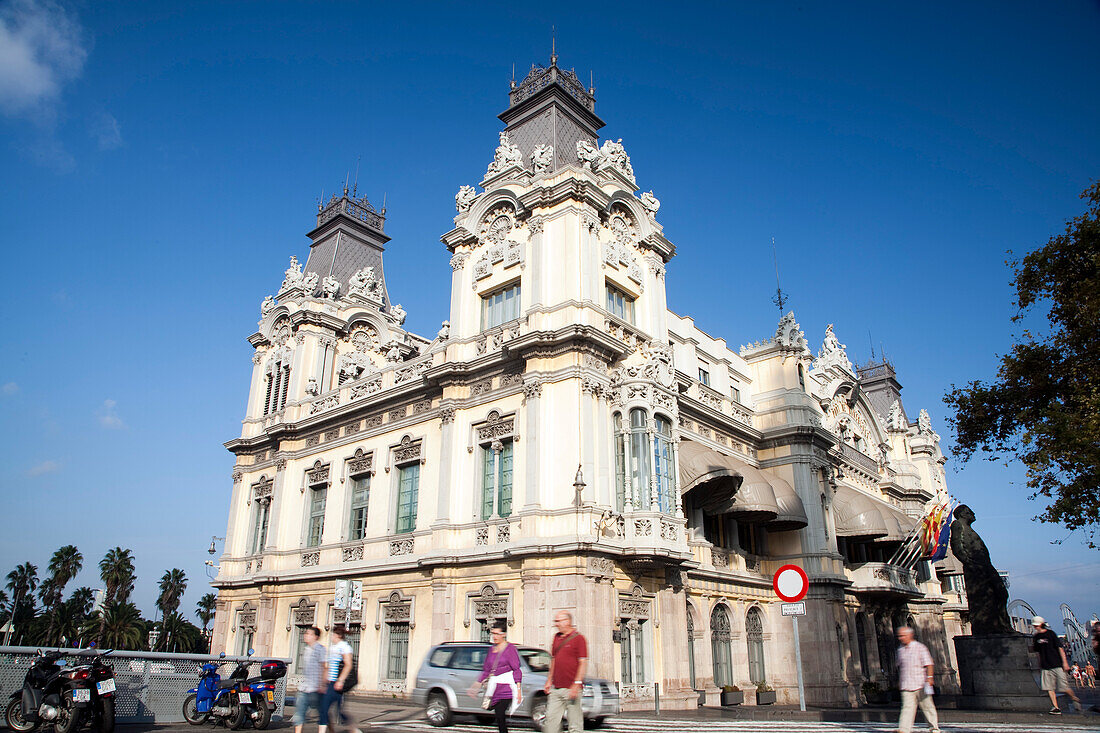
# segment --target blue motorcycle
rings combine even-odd
[[[245,691],[249,665],[249,660],[239,663],[229,678],[223,680],[218,673],[218,665],[212,662],[204,664],[201,669],[199,685],[189,691],[182,710],[184,718],[192,725],[201,725],[213,717],[216,722],[223,721],[232,731],[242,727],[248,718],[248,708],[252,703],[250,691]]]

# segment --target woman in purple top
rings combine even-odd
[[[507,715],[514,712],[522,700],[522,691],[520,685],[522,678],[522,671],[518,651],[515,645],[508,642],[506,636],[506,624],[502,621],[497,621],[492,625],[491,634],[493,644],[487,656],[477,682],[469,688],[469,695],[477,697],[488,684],[486,694],[490,699],[489,709],[494,711],[498,733],[507,733]]]

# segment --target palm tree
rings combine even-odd
[[[59,615],[64,586],[82,569],[83,557],[75,545],[67,545],[60,548],[53,554],[48,569],[51,575],[42,585],[39,590],[39,594],[49,618],[46,634],[46,642],[50,643],[54,640],[59,620]]]
[[[8,590],[12,592],[12,603],[11,612],[13,625],[21,624],[33,618],[34,614],[34,602],[33,591],[38,587],[37,567],[29,562],[25,562],[8,573],[6,577]]]
[[[170,613],[177,611],[188,582],[184,571],[177,568],[166,571],[159,582],[160,594],[157,601],[157,607],[161,610],[163,617],[167,617]]]
[[[202,640],[200,631],[195,625],[190,623],[177,610],[167,613],[160,624],[160,633],[158,647],[163,651],[188,653],[201,651]]]
[[[104,602],[117,601],[128,601],[136,579],[133,555],[130,550],[117,547],[108,551],[99,563],[100,575],[105,587]]]
[[[210,622],[215,617],[215,612],[217,597],[215,593],[205,593],[196,605],[196,614],[202,623],[202,631],[205,632]]]
[[[83,633],[89,636],[98,633],[101,646],[108,648],[138,650],[142,647],[145,633],[145,625],[136,606],[128,601],[113,601],[104,604],[97,615],[88,620],[83,629]]]
[[[4,626],[10,618],[12,609],[8,606],[9,600],[6,592],[0,589],[0,627]]]

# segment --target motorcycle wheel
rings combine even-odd
[[[257,710],[257,717],[252,721],[255,728],[259,730],[266,729],[270,723],[272,715],[272,710],[271,706],[266,699],[266,693],[261,692],[258,697],[256,706]]]
[[[69,690],[63,690],[61,697],[61,701],[59,705],[59,711],[57,720],[54,725],[54,729],[55,733],[71,733],[79,728],[82,716],[82,709],[75,707],[71,699]]]
[[[95,727],[98,733],[113,733],[115,726],[115,720],[114,699],[110,697],[99,697],[98,709],[95,723]]]
[[[188,723],[192,725],[200,725],[206,722],[210,716],[210,712],[200,713],[197,709],[197,694],[191,694],[185,699],[182,709],[183,716]]]
[[[23,715],[21,698],[17,697],[10,701],[5,710],[4,717],[6,725],[9,729],[18,733],[28,733],[34,730],[38,727],[38,723],[33,723],[26,720]]]
[[[248,718],[246,706],[242,705],[237,700],[231,703],[230,714],[226,720],[226,724],[229,729],[234,730],[240,729]]]

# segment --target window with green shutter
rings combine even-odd
[[[351,496],[349,540],[360,540],[365,538],[367,521],[370,485],[370,473],[357,476],[351,478]]]
[[[420,463],[413,463],[399,468],[397,512],[395,532],[400,533],[411,532],[415,530],[417,510],[419,474]]]

